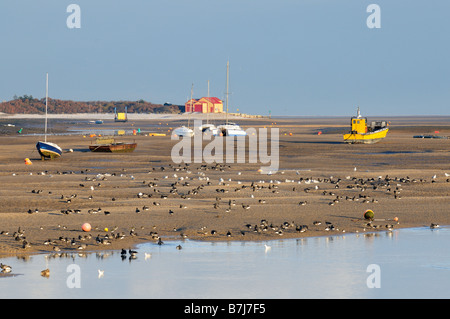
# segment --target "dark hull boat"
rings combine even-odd
[[[48,158],[52,159],[60,157],[62,154],[62,150],[59,146],[54,143],[41,141],[37,141],[36,147],[42,159],[47,158]]]
[[[120,153],[133,152],[135,149],[137,145],[136,143],[124,143],[118,142],[116,143],[104,144],[90,145],[89,147],[90,151],[95,152],[103,152]]]
[[[47,142],[47,119],[48,99],[48,72],[46,75],[46,90],[45,113],[45,134],[44,141],[38,141],[36,145],[36,147],[43,161],[46,157],[52,159],[61,157],[62,153],[62,149],[56,144],[55,143]]]

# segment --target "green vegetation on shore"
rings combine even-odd
[[[115,108],[122,113],[126,106],[128,112],[133,113],[179,113],[180,109],[178,105],[160,104],[156,104],[142,100],[134,101],[88,101],[86,102],[54,99],[48,98],[48,112],[54,114],[93,113],[113,113]],[[30,95],[19,96],[21,97],[14,96],[13,100],[0,103],[0,112],[11,114],[40,114],[45,113],[45,98],[40,99],[34,98]]]

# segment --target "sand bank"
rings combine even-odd
[[[3,137],[0,147],[0,218],[0,254],[5,255],[64,250],[94,250],[129,248],[140,242],[185,238],[203,240],[261,240],[360,232],[387,231],[391,228],[425,226],[435,223],[443,225],[450,224],[450,183],[446,174],[450,174],[450,140],[413,140],[412,135],[423,132],[421,123],[416,119],[399,120],[398,131],[394,123],[388,136],[384,141],[373,145],[345,145],[336,129],[340,127],[331,119],[278,119],[276,124],[268,119],[240,121],[243,127],[280,127],[279,171],[271,176],[257,172],[263,163],[173,164],[170,151],[177,141],[172,141],[169,136],[152,137],[140,135],[120,137],[124,141],[136,141],[139,147],[131,154],[92,153],[87,150],[92,139],[75,134],[50,138],[65,150],[72,149],[57,160],[41,161],[35,147],[36,137],[15,135]],[[369,224],[362,216],[367,209],[372,209],[377,219],[387,219]],[[159,125],[166,130],[168,122],[159,123],[159,119],[141,119],[140,124]],[[450,122],[445,118],[437,122],[442,133],[450,133]],[[105,123],[117,129],[129,129],[133,123]],[[88,233],[82,231],[81,224],[89,222],[93,229]],[[30,158],[33,165],[25,165],[24,158]],[[349,120],[341,119],[342,128]],[[326,133],[317,136],[318,129]],[[392,221],[397,216],[400,223]]]

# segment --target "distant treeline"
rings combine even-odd
[[[135,101],[96,101],[80,102],[68,100],[48,99],[48,100],[48,113],[56,114],[87,113],[113,113],[115,108],[117,108],[117,112],[124,112],[126,107],[128,113],[178,113],[183,110],[178,105],[166,104],[154,104],[143,100]],[[38,114],[45,113],[45,98],[39,99],[33,98],[32,96],[25,95],[6,102],[0,103],[0,112],[12,114]]]

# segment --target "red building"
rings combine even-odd
[[[192,99],[186,102],[185,105],[185,112],[189,112],[210,113],[222,113],[223,111],[223,101],[216,97],[203,97],[200,99]]]

